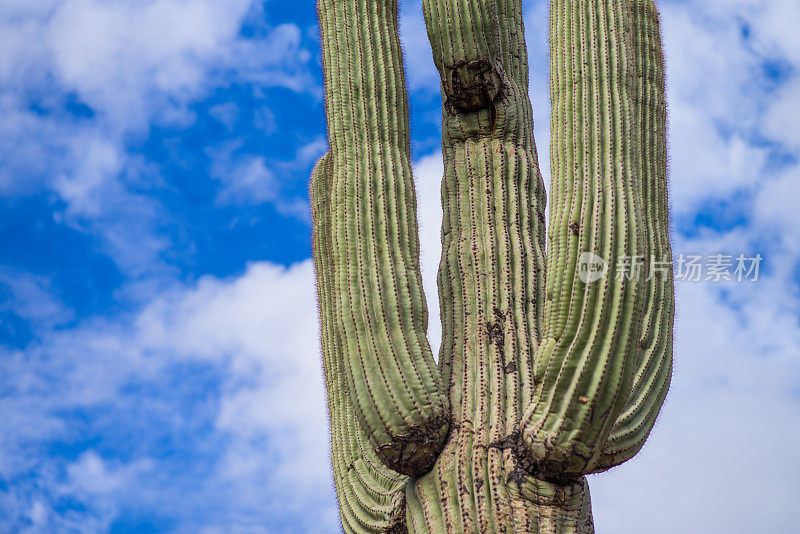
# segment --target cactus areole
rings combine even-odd
[[[416,204],[410,157],[408,110],[396,0],[318,0],[330,151],[316,164],[311,181],[314,256],[320,307],[323,356],[331,426],[333,471],[345,533],[558,533],[594,531],[586,475],[609,469],[633,457],[645,443],[668,389],[672,368],[673,280],[669,267],[652,274],[654,262],[671,266],[668,204],[664,70],[658,14],[654,0],[551,0],[550,13],[551,171],[549,228],[545,216],[546,199],[534,140],[521,0],[423,0],[424,14],[435,64],[441,76],[444,174],[442,184],[442,254],[438,278],[443,340],[437,364],[426,336],[428,318],[420,272]],[[613,267],[639,258],[644,273],[582,277],[586,254]]]

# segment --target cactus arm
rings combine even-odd
[[[319,11],[322,33],[330,154],[330,245],[334,326],[341,340],[348,395],[357,418],[380,460],[397,472],[417,476],[431,468],[448,433],[448,407],[440,375],[426,339],[427,315],[420,274],[415,197],[411,175],[407,103],[397,25],[396,0],[319,0]]]
[[[670,266],[672,261],[669,234],[669,214],[667,168],[665,74],[658,12],[654,0],[633,0],[634,31],[633,36],[634,59],[637,79],[636,118],[641,136],[638,156],[641,170],[647,232],[648,262],[654,260]],[[642,353],[635,370],[632,388],[625,408],[618,417],[605,445],[597,470],[608,469],[633,457],[642,447],[654,424],[669,387],[672,369],[672,336],[674,313],[674,288],[671,268],[655,269],[650,265],[649,273],[654,273],[646,283],[646,304],[639,344]]]
[[[385,466],[379,461],[354,415],[347,388],[343,366],[345,360],[335,321],[333,282],[330,243],[330,207],[328,202],[330,191],[330,157],[326,153],[315,166],[311,180],[314,255],[320,311],[321,339],[331,432],[331,451],[333,471],[343,528],[349,534],[395,532],[404,525],[405,505],[404,491],[408,478]]]
[[[578,278],[578,262],[583,253],[592,252],[604,258],[613,270],[620,260],[644,254],[645,217],[636,154],[638,134],[634,124],[634,86],[631,35],[631,14],[629,0],[553,0],[551,7],[551,97],[553,108],[551,123],[552,183],[544,336],[536,356],[534,400],[525,413],[523,438],[543,478],[566,479],[594,471],[609,432],[626,402],[634,369],[643,303],[642,283],[634,277],[620,280],[612,274],[595,283],[585,283]]]
[[[532,390],[532,355],[538,343],[537,319],[543,294],[541,275],[544,270],[544,191],[533,136],[533,121],[528,92],[528,76],[520,0],[448,2],[425,0],[423,6],[435,63],[442,79],[444,176],[442,194],[444,216],[442,230],[443,249],[439,277],[444,339],[440,361],[450,391],[452,412],[476,427],[475,417],[487,418],[484,409],[498,409],[497,420],[510,428],[519,423],[519,398]],[[496,396],[495,402],[480,398],[487,391]],[[507,434],[497,434],[496,439],[504,439]],[[500,416],[503,407],[509,412]]]

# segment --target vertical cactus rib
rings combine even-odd
[[[579,278],[580,257],[589,251],[603,258],[613,269],[627,259],[643,255],[645,227],[637,155],[638,132],[633,121],[635,92],[631,37],[632,17],[629,0],[553,0],[551,27],[551,94],[553,109],[551,125],[552,181],[551,207],[544,332],[544,340],[537,353],[534,400],[525,413],[524,439],[542,477],[563,481],[592,471],[597,465],[608,434],[626,402],[636,361],[644,294],[638,276],[608,276],[594,283],[586,283]]]
[[[430,469],[446,439],[449,421],[446,394],[426,337],[427,314],[420,276],[415,197],[411,175],[407,103],[399,40],[397,34],[397,3],[391,0],[320,0],[318,5],[322,32],[330,153],[330,227],[331,295],[337,332],[343,345],[343,372],[353,410],[379,459],[395,471],[416,477]]]
[[[644,215],[647,225],[648,272],[643,323],[639,344],[642,353],[635,370],[632,388],[625,408],[618,417],[605,445],[598,469],[603,470],[619,464],[633,457],[642,447],[654,424],[669,387],[672,369],[672,352],[674,309],[674,295],[671,247],[669,237],[669,215],[667,170],[665,72],[657,7],[653,0],[632,0],[634,27],[633,46],[637,85],[635,118],[640,136],[638,155],[643,187]]]
[[[315,166],[311,180],[312,215],[314,224],[313,243],[320,311],[321,337],[331,430],[332,464],[343,527],[348,534],[402,532],[405,528],[405,487],[408,479],[385,466],[378,460],[354,416],[347,390],[343,366],[344,360],[341,340],[336,329],[334,288],[330,244],[330,157],[326,153]]]

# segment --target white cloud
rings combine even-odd
[[[86,517],[106,527],[122,510],[143,509],[154,515],[174,515],[184,529],[211,527],[267,532],[267,517],[292,517],[311,532],[335,531],[335,514],[329,470],[327,420],[320,359],[313,270],[309,260],[288,269],[265,263],[251,265],[242,276],[225,280],[207,277],[188,287],[178,286],[152,301],[138,315],[116,323],[100,322],[84,323],[72,330],[52,333],[22,353],[4,355],[3,376],[7,394],[2,401],[2,412],[18,416],[2,419],[3,444],[0,471],[7,480],[14,480],[27,490],[12,507],[7,494],[0,497],[0,509],[12,514],[12,525],[24,514],[46,521],[41,532],[66,523],[80,512],[59,512],[53,505],[61,497],[84,504]],[[171,436],[169,425],[175,425],[175,432],[194,432],[172,438],[180,443],[198,440],[193,454],[209,456],[210,466],[192,474],[192,457],[182,459],[152,455],[146,436],[136,437],[131,460],[107,459],[91,448],[72,461],[42,455],[45,444],[90,439],[95,436],[142,427],[163,436]],[[177,386],[193,388],[186,366],[202,365],[220,380],[217,392],[203,391],[217,399],[199,412],[190,399],[158,391]],[[78,433],[69,426],[77,423],[71,413],[107,409],[111,417],[96,417]],[[304,517],[310,503],[320,511],[313,517]],[[156,391],[129,389],[135,384],[146,385]],[[130,417],[119,428],[115,418]],[[214,428],[199,432],[206,420]],[[188,472],[180,472],[180,462],[187,462]],[[33,474],[33,486],[21,482]],[[211,502],[220,507],[202,511]],[[173,502],[160,502],[169,494]]]
[[[107,191],[108,187],[120,186],[116,179],[122,168],[124,157],[117,145],[103,138],[86,136],[73,143],[75,153],[76,167],[71,175],[63,175],[55,180],[54,189],[67,204],[73,213],[89,217],[98,217],[104,212],[103,199],[108,198]]]
[[[418,203],[418,220],[419,226],[421,255],[420,260],[425,294],[428,305],[428,337],[434,355],[437,359],[442,339],[442,328],[440,320],[440,309],[437,284],[437,276],[441,254],[441,246],[440,242],[442,213],[441,200],[441,184],[444,172],[441,151],[421,159],[414,167],[414,174]]]
[[[93,497],[99,496],[114,497],[116,493],[126,490],[127,486],[132,483],[140,471],[149,471],[152,467],[152,461],[146,458],[133,463],[120,466],[111,464],[105,460],[95,451],[89,450],[81,455],[77,460],[66,467],[69,491],[77,491]]]
[[[313,272],[310,260],[286,270],[269,264],[253,264],[242,277],[228,281],[204,277],[193,291],[159,299],[146,308],[137,320],[138,338],[145,350],[167,351],[179,358],[199,358],[226,365],[227,382],[216,421],[219,429],[238,436],[238,447],[247,453],[246,459],[236,456],[227,458],[225,471],[232,480],[258,470],[274,470],[277,466],[265,460],[277,452],[283,458],[279,471],[282,484],[307,487],[323,484],[327,482],[326,433],[326,413],[322,384]],[[264,441],[274,442],[272,451],[264,450]]]
[[[54,295],[49,278],[28,273],[4,269],[0,274],[0,311],[9,311],[27,320],[35,329],[50,328],[63,324],[73,318],[73,312],[65,307]]]
[[[779,89],[767,112],[764,124],[765,133],[773,140],[787,145],[794,152],[795,156],[800,156],[800,107],[800,75],[795,74],[794,78]]]
[[[401,2],[399,22],[401,43],[404,51],[404,63],[408,85],[412,91],[421,91],[435,94],[439,92],[439,75],[435,67],[422,12],[422,2],[418,0]]]
[[[224,183],[223,187],[218,194],[218,202],[225,204],[230,203],[259,204],[258,203],[274,201],[278,198],[278,183],[273,173],[267,165],[263,157],[250,156],[245,158],[232,169],[219,172],[217,177]]]
[[[112,2],[97,0],[64,0],[56,2],[4,3],[0,10],[0,115],[0,141],[7,149],[0,171],[0,194],[17,196],[51,190],[67,205],[59,220],[100,238],[104,250],[126,274],[134,277],[167,269],[159,256],[169,244],[160,227],[167,216],[150,190],[162,185],[158,169],[147,166],[140,156],[129,153],[130,144],[143,140],[153,125],[187,127],[194,120],[191,104],[206,97],[215,88],[235,81],[252,83],[261,88],[280,86],[314,95],[320,92],[310,72],[310,54],[301,40],[301,31],[294,23],[265,28],[256,37],[246,38],[239,34],[253,7],[253,0],[128,0]],[[258,203],[269,197],[282,214],[306,218],[307,204],[301,200],[278,198],[268,166],[247,161],[238,163],[219,196],[222,203],[240,199]],[[84,107],[85,118],[74,117],[64,111],[67,101]]]
[[[153,106],[185,105],[207,90],[216,71],[236,69],[239,77],[257,77],[266,85],[283,85],[302,91],[309,78],[300,68],[308,61],[308,53],[299,44],[299,28],[289,23],[276,27],[264,39],[244,40],[237,34],[252,0],[229,0],[222,2],[203,0],[153,0],[146,2],[104,2],[97,0],[68,0],[60,4],[45,29],[53,55],[53,72],[63,87],[76,92],[86,103],[108,115],[110,125],[129,127],[146,126],[155,113],[162,111]],[[259,49],[271,50],[269,54],[253,53]]]
[[[775,0],[771,2],[759,2],[752,0],[723,0],[710,5],[704,5],[696,11],[700,13],[707,13],[718,19],[725,19],[732,18],[741,23],[746,23],[752,41],[757,51],[761,54],[784,58],[795,64],[800,63],[800,40],[794,23],[800,16],[800,6],[792,0]]]
[[[221,205],[230,205],[249,206],[269,203],[282,215],[310,222],[310,207],[306,199],[288,194],[283,190],[279,176],[301,171],[325,151],[327,144],[320,139],[300,147],[294,159],[287,161],[268,161],[264,156],[240,155],[235,154],[238,143],[231,143],[220,150],[209,151],[214,163],[211,176],[223,185],[216,195],[216,204]]]
[[[212,172],[214,178],[220,181],[223,185],[217,196],[218,205],[256,205],[262,203],[270,203],[282,215],[296,218],[310,223],[310,207],[306,197],[294,196],[281,187],[281,183],[289,181],[283,178],[304,172],[328,150],[327,140],[320,136],[304,144],[299,145],[293,158],[286,160],[270,160],[261,156],[238,156],[234,154],[238,144],[234,142],[218,151],[210,151],[215,163]]]
[[[675,99],[670,106],[670,184],[671,202],[678,215],[694,213],[701,202],[712,197],[724,197],[741,190],[751,191],[757,187],[767,155],[767,150],[747,143],[739,134],[733,134],[727,140],[719,134],[714,124],[715,118],[708,114],[697,114],[697,103]],[[675,157],[681,154],[694,154],[694,157]]]
[[[755,203],[755,216],[760,227],[774,229],[773,238],[780,240],[783,246],[796,254],[800,253],[800,199],[800,166],[796,166],[777,177],[767,181],[763,184]]]
[[[311,53],[301,45],[302,32],[297,25],[288,23],[277,26],[263,39],[237,41],[232,51],[233,59],[231,63],[235,65],[244,79],[255,82],[265,87],[283,87],[299,92],[309,92],[319,97],[323,96],[321,89],[313,79],[307,69],[307,64],[311,59]],[[263,52],[269,50],[269,55]]]

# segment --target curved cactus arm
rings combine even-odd
[[[314,255],[319,299],[322,350],[330,420],[333,471],[343,528],[349,534],[401,532],[405,522],[405,500],[404,493],[408,478],[388,468],[379,461],[354,415],[347,388],[343,366],[345,359],[335,321],[333,282],[330,242],[330,158],[326,153],[315,166],[311,180]]]
[[[342,343],[345,376],[349,398],[357,418],[380,460],[396,471],[417,477],[430,469],[448,434],[449,410],[440,375],[426,338],[427,312],[421,283],[415,195],[411,174],[407,103],[400,46],[398,37],[396,0],[320,0],[318,6],[322,34],[330,156],[330,231],[331,290],[335,328]]]
[[[543,478],[564,479],[594,471],[609,433],[627,401],[636,360],[644,298],[643,284],[635,273],[620,272],[617,267],[643,258],[647,218],[654,216],[642,206],[642,187],[637,164],[638,132],[633,120],[635,92],[631,37],[632,19],[630,0],[552,0],[550,28],[552,117],[551,121],[552,187],[547,272],[544,337],[536,356],[534,400],[525,413],[523,438]],[[590,253],[601,257],[610,268],[606,276],[595,282],[582,280],[579,271]]]
[[[642,354],[638,360],[628,401],[608,437],[597,470],[604,470],[630,459],[641,449],[654,424],[669,387],[671,377],[674,307],[674,295],[671,248],[669,238],[669,214],[667,170],[665,75],[658,11],[654,0],[633,0],[633,45],[637,84],[635,119],[640,136],[639,164],[641,171],[647,231],[647,269],[649,276],[646,282],[645,310],[639,344]]]

